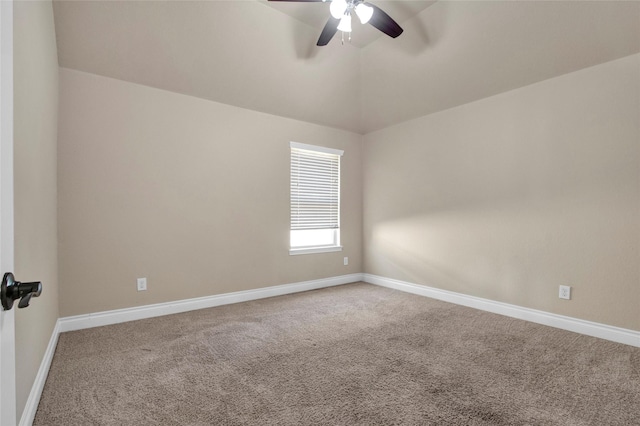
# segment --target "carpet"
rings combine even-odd
[[[379,425],[640,425],[640,349],[363,283],[342,286],[61,334],[33,425]]]

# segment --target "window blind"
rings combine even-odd
[[[291,230],[339,229],[340,177],[340,157],[344,151],[291,142]]]

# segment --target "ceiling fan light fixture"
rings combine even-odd
[[[271,1],[294,2],[330,2],[330,11],[331,15],[324,26],[316,44],[318,46],[326,46],[336,34],[338,31],[342,31],[342,41],[343,45],[346,37],[351,42],[352,22],[352,16],[354,11],[363,24],[369,24],[386,35],[392,38],[396,38],[402,34],[403,30],[397,22],[381,9],[365,0],[267,0]]]
[[[330,6],[330,12],[331,14],[334,18],[339,19],[344,16],[348,6],[346,0],[332,0]]]
[[[351,19],[351,15],[347,13],[347,14],[343,15],[343,16],[337,28],[340,31],[350,33],[352,30]]]
[[[363,2],[361,2],[355,7],[355,11],[360,20],[362,24],[364,24],[368,23],[372,16],[374,12],[374,8],[368,5]]]

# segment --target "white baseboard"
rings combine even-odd
[[[363,281],[373,284],[452,303],[528,321],[608,340],[633,346],[640,347],[640,332],[560,315],[504,303],[425,286],[369,274],[363,274]]]
[[[362,273],[347,275],[289,284],[203,297],[115,310],[67,317],[60,318],[60,332],[71,331],[143,319],[224,305],[295,293],[356,282],[362,280]]]
[[[48,374],[55,351],[60,331],[60,320],[57,320],[47,347],[29,395],[19,423],[20,426],[31,426],[35,417],[40,399]]]

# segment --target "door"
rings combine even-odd
[[[13,0],[0,0],[0,7],[0,277],[6,272],[13,270],[13,173]],[[16,414],[15,381],[15,347],[14,314],[15,310],[5,311],[0,306],[0,426],[9,426],[17,424]]]

